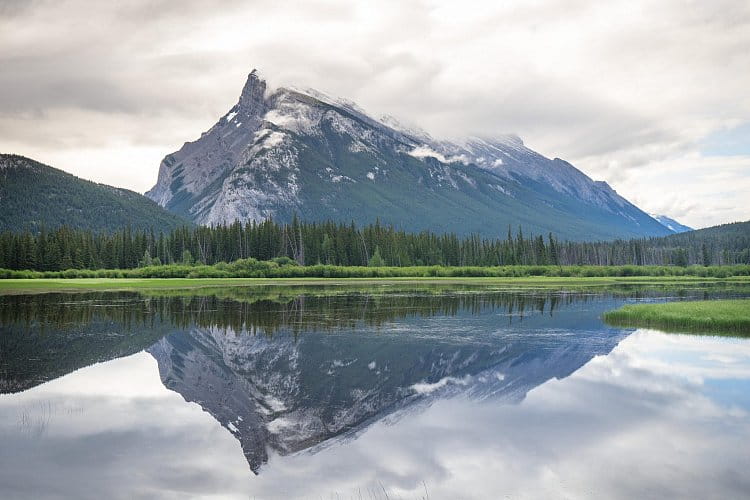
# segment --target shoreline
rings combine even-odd
[[[421,285],[473,285],[517,287],[521,288],[590,287],[628,285],[750,284],[750,276],[738,276],[726,278],[717,278],[690,276],[646,276],[624,277],[538,277],[398,277],[376,278],[179,278],[61,278],[5,279],[0,280],[0,295],[60,292],[113,291],[135,291],[145,289],[180,289],[277,286],[343,286],[350,285],[369,286],[379,286],[412,284]]]

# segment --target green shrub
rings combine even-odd
[[[384,266],[339,266],[319,264],[308,266],[300,266],[294,261],[285,257],[268,261],[260,261],[254,258],[242,259],[229,263],[221,262],[212,266],[201,264],[194,265],[174,264],[142,267],[133,269],[70,269],[63,271],[21,271],[0,269],[0,279],[67,278],[289,278],[365,278],[418,277],[513,277],[521,278],[534,276],[565,277],[624,277],[649,276],[683,276],[721,278],[736,276],[750,276],[750,265],[716,266],[707,267],[699,266],[682,267],[672,266],[490,266],[485,267],[415,266],[404,267]]]

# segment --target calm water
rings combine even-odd
[[[601,313],[627,302],[696,299],[750,295],[748,288],[615,289],[587,291],[516,291],[466,287],[370,288],[237,288],[195,292],[49,294],[0,297],[0,498],[309,498],[313,499],[682,498],[750,498],[750,344],[749,340],[610,328],[601,322]]]

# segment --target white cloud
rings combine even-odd
[[[619,192],[645,210],[652,213],[667,214],[692,227],[703,227],[722,222],[734,222],[750,218],[748,198],[750,191],[750,156],[720,156],[708,157],[692,152],[663,159],[650,160],[637,168],[623,169],[620,173],[617,185]]]
[[[606,180],[626,195],[636,195],[645,208],[669,206],[645,184],[655,169],[683,163],[697,154],[700,141],[713,132],[750,122],[750,4],[741,1],[683,2],[677,0],[598,2],[550,0],[473,3],[470,9],[463,3],[437,1],[393,2],[227,2],[217,6],[196,1],[182,3],[135,1],[123,5],[72,0],[56,2],[7,3],[0,10],[0,150],[31,156],[76,173],[143,191],[153,184],[160,159],[207,128],[234,104],[249,69],[257,66],[276,83],[318,88],[332,95],[348,97],[377,115],[386,113],[412,121],[437,136],[516,132],[543,154],[565,158],[595,178]],[[750,218],[750,208],[740,200],[736,179],[749,177],[748,169],[732,168],[732,177],[712,182],[713,192],[703,183],[703,173],[720,165],[711,158],[690,162],[695,180],[679,177],[696,209],[673,202],[688,224],[703,225]],[[731,209],[714,213],[704,209],[720,199]]]

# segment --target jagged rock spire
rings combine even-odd
[[[239,102],[240,106],[255,111],[260,111],[264,104],[264,96],[266,88],[266,82],[260,75],[256,69],[253,69],[249,74],[241,94]]]

